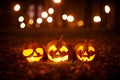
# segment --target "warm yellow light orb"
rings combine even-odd
[[[47,20],[48,23],[52,23],[53,19],[52,17],[48,17]]]
[[[21,23],[20,26],[20,28],[25,28],[25,23]]]
[[[41,18],[37,18],[36,22],[39,24],[43,23],[42,22],[42,19]]]
[[[18,19],[19,22],[23,22],[24,21],[24,17],[22,16],[21,15]]]
[[[53,0],[55,4],[56,3],[61,3],[61,0]]]
[[[49,14],[53,14],[54,13],[54,9],[53,8],[49,8],[48,11]]]
[[[42,17],[43,18],[47,18],[48,17],[48,13],[44,11],[44,13],[43,11],[41,15]]]
[[[67,20],[67,15],[65,14],[63,14],[62,17],[63,20]]]
[[[14,11],[19,11],[21,7],[19,6],[21,5],[17,4],[14,6]]]
[[[78,24],[79,28],[80,27],[84,25],[84,21],[83,20],[79,20],[77,24]]]
[[[97,23],[97,22],[101,22],[101,17],[99,16],[94,16],[93,19],[93,21]]]
[[[35,22],[34,21],[33,19],[29,19],[28,23],[31,25]]]
[[[110,7],[107,5],[106,4],[104,8],[106,13],[110,13]]]
[[[74,17],[71,15],[70,14],[67,18],[68,23],[69,22],[73,22],[74,21]]]

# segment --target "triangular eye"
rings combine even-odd
[[[61,52],[66,51],[64,52],[68,52],[68,50],[66,46],[62,46],[60,49]]]
[[[36,52],[41,53],[39,54],[43,55],[43,49],[41,48],[36,48]]]
[[[57,49],[55,45],[52,45],[48,50],[48,52],[52,51],[56,51]]]
[[[85,46],[79,46],[78,51],[81,51],[79,50],[83,51],[84,47]]]
[[[33,50],[34,49],[25,49],[27,50],[23,50],[23,54],[24,56],[28,56],[32,54]]]
[[[88,49],[89,52],[92,51],[94,52],[95,50],[93,46],[89,46]]]

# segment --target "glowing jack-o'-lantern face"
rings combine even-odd
[[[26,58],[28,62],[36,62],[40,61],[43,57],[43,54],[44,52],[42,47],[37,45],[37,44],[34,43],[34,44],[27,45],[29,46],[25,49],[24,48],[22,54],[23,52],[23,54]]]
[[[82,43],[84,44],[80,43],[76,45],[75,48],[76,55],[78,59],[78,60],[83,61],[92,61],[94,59],[95,55],[95,49],[92,44],[86,43]]]
[[[72,53],[72,49],[70,45],[66,42],[65,41],[61,41],[55,40],[56,41],[52,41],[48,43],[45,50],[47,54],[49,60],[56,62],[60,62],[67,61],[70,57]]]

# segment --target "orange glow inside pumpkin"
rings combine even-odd
[[[56,47],[57,46],[53,45],[48,49],[48,53],[51,53],[49,52],[52,51],[57,51],[56,54],[57,55],[62,55],[59,53],[62,52],[68,52],[68,50],[66,46],[62,46],[59,50],[60,52],[58,52]],[[62,56],[64,57],[60,57],[52,58],[53,57],[49,54],[48,54],[49,61],[50,60],[56,62],[62,62],[68,60],[68,55]]]
[[[78,59],[82,61],[92,61],[94,59],[95,55],[95,54],[89,57],[90,58],[86,57],[81,57],[77,55]]]
[[[92,61],[94,59],[95,55],[95,54],[89,57],[83,57],[85,56],[81,57],[78,55],[80,54],[77,54],[77,58],[82,61]],[[93,46],[88,46],[88,52],[92,51],[95,52],[95,50]],[[84,46],[82,45],[78,47],[77,51],[81,51],[79,50],[83,51],[84,50]],[[85,55],[87,56],[88,54],[86,51],[82,54]]]
[[[23,55],[25,56],[28,62],[37,62],[42,59],[43,56],[43,49],[42,48],[37,48],[35,49],[36,52],[35,53],[33,49],[25,49],[25,50],[23,50]],[[40,56],[37,55],[40,54]],[[38,52],[36,53],[36,52]],[[37,54],[37,53],[39,53]],[[31,54],[33,54],[31,55]]]
[[[68,60],[68,55],[67,55],[63,57],[53,58],[48,54],[48,58],[52,61],[57,62],[62,62]]]

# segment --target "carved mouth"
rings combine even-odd
[[[28,57],[30,58],[26,58],[28,62],[37,62],[41,60],[43,58],[41,57]]]
[[[68,60],[68,55],[67,55],[63,57],[52,58],[49,54],[48,57],[51,61],[58,62],[62,62]]]

